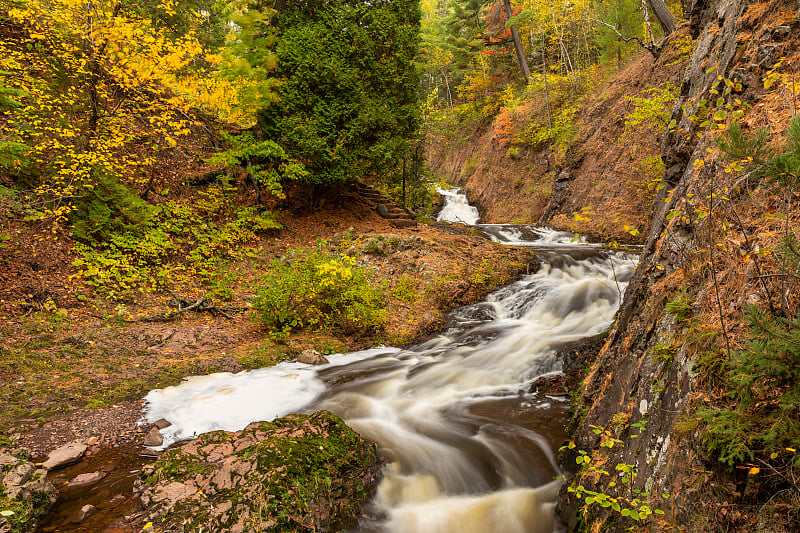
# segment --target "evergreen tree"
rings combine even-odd
[[[414,62],[419,42],[420,12],[418,0],[379,0],[375,2],[360,0],[298,0],[285,4],[273,18],[277,39],[273,49],[278,61],[273,76],[283,81],[277,91],[279,101],[261,110],[259,124],[265,136],[283,147],[289,157],[303,164],[308,172],[307,180],[321,184],[334,184],[357,178],[376,178],[397,164],[407,150],[407,139],[416,133],[419,122],[417,103],[418,76]]]

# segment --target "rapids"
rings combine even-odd
[[[562,372],[562,362],[557,350],[560,345],[604,332],[610,327],[636,263],[635,256],[613,253],[574,240],[573,235],[540,228],[492,225],[478,227],[497,241],[536,246],[541,265],[538,271],[492,293],[486,301],[451,312],[448,330],[421,344],[406,349],[382,348],[333,357],[331,364],[315,368],[295,362],[238,374],[221,374],[191,378],[181,385],[151,392],[147,397],[146,420],[166,418],[174,424],[165,435],[165,444],[215,429],[240,429],[250,421],[268,419],[295,411],[331,410],[368,439],[375,441],[389,461],[368,518],[359,525],[361,531],[412,532],[553,532],[553,512],[560,481],[554,451],[563,438],[567,399],[528,392],[531,381],[540,376]]]
[[[468,203],[468,200],[465,194],[460,193],[458,189],[443,189],[439,188],[438,192],[444,199],[444,205],[437,217],[437,221],[460,223],[469,225],[473,225],[477,223],[480,217],[478,209]]]

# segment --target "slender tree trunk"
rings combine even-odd
[[[447,75],[446,71],[444,69],[440,69],[446,85],[447,94],[448,98],[448,105],[451,109],[452,107],[452,99],[451,92]]]
[[[547,67],[546,48],[545,33],[543,30],[542,35],[542,57],[543,63],[542,72],[544,80],[545,93],[546,105],[548,124],[548,129],[552,131],[551,109],[550,107],[549,90],[547,75]]]
[[[665,35],[671,34],[676,29],[676,22],[674,17],[669,9],[663,0],[648,0],[653,11],[664,31]]]
[[[655,45],[655,42],[650,21],[649,10],[648,11],[646,0],[641,0],[641,8],[645,24],[646,36],[645,40],[649,42],[650,45]]]
[[[568,52],[564,44],[561,33],[558,28],[557,22],[552,7],[550,7],[550,12],[555,31],[559,42],[563,64],[567,76],[573,86],[577,85],[574,76],[574,69]]]
[[[510,28],[516,53],[525,81],[527,82],[530,76],[530,71],[521,43],[516,27],[512,24]],[[503,0],[506,14],[509,20],[514,15],[511,7],[510,0]]]

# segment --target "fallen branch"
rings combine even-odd
[[[170,290],[169,292],[177,304],[177,310],[169,310],[159,314],[136,320],[144,322],[166,322],[176,319],[185,313],[192,311],[197,312],[206,312],[216,316],[221,316],[228,319],[234,318],[229,312],[243,311],[247,309],[246,307],[239,307],[229,306],[221,307],[210,304],[205,297],[205,293],[198,299],[193,302],[184,298]]]

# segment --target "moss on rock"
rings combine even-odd
[[[196,440],[167,452],[157,461],[144,470],[141,477],[142,501],[156,531],[193,531],[200,528],[212,531],[324,531],[339,530],[355,520],[361,506],[373,493],[383,463],[375,445],[363,439],[339,418],[326,410],[309,415],[294,414],[269,422],[257,422],[236,433],[218,431],[202,435]]]

